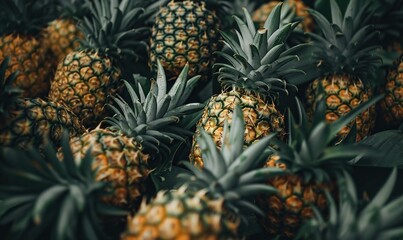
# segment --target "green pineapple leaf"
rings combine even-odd
[[[110,189],[106,183],[100,183],[95,180],[95,172],[92,168],[93,157],[87,153],[80,163],[74,161],[72,152],[68,143],[68,133],[64,132],[62,140],[62,150],[63,156],[58,156],[51,142],[46,144],[44,157],[34,148],[24,151],[8,148],[2,150],[1,172],[7,176],[8,183],[0,183],[0,195],[3,200],[0,203],[0,225],[10,225],[9,232],[11,239],[43,239],[44,234],[53,239],[102,239],[107,236],[103,230],[102,217],[122,217],[127,214],[127,210],[103,204],[102,198],[111,194]]]

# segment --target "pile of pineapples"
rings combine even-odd
[[[323,239],[351,240],[358,239],[403,239],[403,191],[393,187],[402,183],[403,147],[403,0],[146,0],[1,0],[0,8],[0,238],[5,240],[34,239],[68,240],[73,239]]]

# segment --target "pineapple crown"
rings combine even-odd
[[[48,235],[52,239],[101,239],[105,237],[101,223],[101,216],[125,216],[127,212],[115,207],[103,204],[101,198],[110,194],[108,185],[104,182],[95,182],[95,172],[92,168],[93,157],[90,149],[80,162],[74,162],[74,157],[69,145],[68,133],[64,132],[62,143],[62,150],[64,158],[62,160],[58,158],[55,148],[49,143],[45,146],[45,157],[32,147],[28,150],[24,151],[8,148],[3,149],[0,171],[10,182],[0,184],[0,225],[9,224],[10,235],[11,239],[43,239],[43,235]]]
[[[41,31],[53,17],[49,12],[51,12],[52,5],[49,1],[39,0],[3,0],[0,4],[0,35],[4,36],[10,34],[21,34],[26,35],[35,36],[41,32]]]
[[[237,38],[221,31],[225,45],[229,48],[230,54],[220,51],[217,54],[227,60],[229,63],[218,63],[213,66],[219,70],[216,73],[219,81],[224,89],[233,88],[237,88],[241,89],[265,96],[273,96],[279,93],[287,93],[291,87],[296,92],[296,88],[293,81],[293,77],[305,74],[304,72],[295,68],[296,64],[299,60],[296,54],[306,48],[308,44],[301,44],[288,49],[285,43],[293,29],[297,26],[297,22],[286,24],[280,28],[281,16],[281,3],[274,8],[261,29],[257,30],[248,11],[244,8],[245,22],[236,16],[234,17],[239,30],[235,30]]]
[[[134,58],[137,60],[141,58],[139,52],[147,48],[147,44],[143,40],[150,30],[144,26],[142,17],[144,9],[140,8],[131,8],[130,0],[104,0],[94,1],[88,0],[90,16],[85,16],[79,23],[79,27],[85,35],[85,39],[81,41],[81,48],[94,50],[102,54],[109,56],[118,61],[122,61],[128,58]]]
[[[150,0],[146,1],[142,0],[133,0],[129,3],[131,8],[141,8],[145,9],[141,17],[144,21],[144,25],[146,26],[150,26],[150,27],[154,24],[156,15],[157,15],[160,8],[166,4],[169,0]]]
[[[278,148],[273,150],[279,158],[279,162],[284,163],[289,171],[295,173],[302,173],[307,182],[314,179],[320,182],[330,180],[331,176],[339,174],[341,170],[346,169],[350,160],[356,160],[367,154],[372,153],[371,149],[365,146],[359,146],[352,144],[339,144],[335,146],[336,135],[344,126],[355,120],[356,116],[381,99],[382,95],[376,97],[360,105],[352,110],[347,114],[331,124],[326,122],[326,100],[322,92],[316,105],[316,110],[314,114],[312,124],[307,123],[307,116],[301,103],[297,100],[299,119],[298,123],[289,111],[289,116],[288,130],[289,128],[288,144],[276,139],[272,141]],[[343,141],[346,142],[350,139],[355,139],[355,130],[351,130],[349,136]]]
[[[340,184],[339,205],[339,209],[337,209],[337,205],[335,201],[327,191],[327,199],[329,203],[330,218],[326,218],[321,215],[319,211],[315,209],[315,213],[316,217],[310,220],[301,228],[297,239],[309,239],[318,240],[322,239],[345,240],[350,240],[363,239],[367,240],[384,239],[403,239],[403,211],[402,207],[403,201],[403,197],[400,197],[388,203],[387,202],[393,190],[397,177],[397,170],[395,167],[387,181],[377,194],[372,201],[363,206],[358,202],[356,190],[353,179],[348,173],[344,172],[343,183]]]
[[[381,33],[382,42],[388,43],[395,42],[402,44],[401,48],[403,45],[403,1],[399,0],[372,0],[370,5],[371,7],[371,11],[374,11],[374,15],[373,20],[375,26]]]
[[[191,172],[178,174],[184,180],[180,183],[186,182],[188,191],[192,191],[197,192],[201,190],[205,190],[211,199],[223,199],[225,208],[235,213],[240,215],[242,219],[246,221],[245,216],[251,213],[263,214],[262,211],[253,204],[253,197],[258,194],[267,193],[274,193],[277,191],[271,186],[264,184],[268,177],[283,173],[282,169],[270,168],[260,168],[271,153],[267,147],[271,139],[275,138],[275,133],[269,135],[244,150],[243,145],[244,141],[242,137],[245,129],[245,124],[241,108],[236,106],[231,124],[231,127],[226,120],[222,137],[222,148],[220,149],[215,145],[214,141],[210,135],[201,128],[198,138],[204,162],[204,168],[201,169],[186,161],[182,163]]]
[[[361,79],[365,84],[370,85],[369,79],[376,69],[381,60],[376,50],[380,47],[372,43],[379,33],[375,31],[373,25],[368,25],[372,14],[367,14],[368,2],[362,6],[359,4],[359,0],[351,0],[348,5],[344,17],[339,7],[334,0],[330,0],[331,8],[331,23],[320,13],[314,10],[308,10],[316,21],[318,26],[323,35],[312,33],[307,33],[313,40],[318,49],[314,54],[318,69],[322,76],[341,74]]]
[[[145,150],[151,153],[156,153],[161,156],[167,156],[171,153],[169,145],[175,140],[186,142],[186,139],[182,136],[194,134],[193,132],[175,125],[179,122],[184,115],[191,114],[203,109],[204,105],[197,103],[192,103],[184,104],[200,78],[199,75],[187,80],[187,75],[189,67],[188,64],[184,67],[171,89],[167,93],[167,82],[164,70],[160,62],[158,62],[158,67],[157,78],[155,82],[153,80],[150,90],[146,96],[140,84],[138,84],[139,93],[137,94],[131,85],[125,80],[125,84],[130,96],[132,106],[128,103],[120,96],[109,96],[117,103],[117,108],[112,105],[108,105],[115,114],[113,117],[106,117],[105,122],[111,125],[111,129],[120,131],[128,136],[132,137],[145,148]]]
[[[57,1],[57,7],[59,11],[61,13],[60,17],[65,18],[69,18],[80,19],[87,15],[88,13],[88,6],[89,2],[85,0],[65,0],[61,1]]]
[[[6,118],[8,117],[9,111],[8,111],[10,107],[11,106],[21,98],[22,96],[23,91],[20,89],[13,86],[13,83],[16,78],[19,72],[15,72],[11,73],[7,78],[6,76],[6,72],[10,59],[11,58],[7,57],[1,62],[0,67],[0,116]]]

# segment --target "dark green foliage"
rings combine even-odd
[[[312,124],[308,122],[306,113],[299,102],[298,115],[294,117],[290,113],[288,129],[289,134],[287,144],[277,140],[273,143],[279,147],[273,151],[280,157],[279,161],[287,165],[287,169],[294,173],[302,172],[307,182],[313,178],[320,182],[330,180],[332,176],[338,175],[342,171],[348,168],[349,161],[357,158],[361,158],[364,154],[370,154],[371,152],[369,147],[342,143],[335,146],[336,142],[336,135],[345,125],[354,120],[357,115],[381,99],[381,95],[366,102],[355,108],[346,115],[331,124],[327,123],[325,119],[326,109],[325,100],[322,96],[318,101]]]
[[[81,43],[81,48],[95,50],[99,53],[105,55],[110,56],[117,61],[123,61],[129,58],[139,59],[142,58],[140,53],[145,51],[147,45],[144,39],[150,30],[146,27],[145,28],[144,22],[141,18],[143,15],[144,9],[140,8],[133,8],[129,5],[130,0],[107,0],[93,1],[87,0],[89,2],[89,15],[84,17],[82,21],[79,22],[79,27],[85,35],[85,39]]]
[[[7,118],[9,113],[8,111],[11,106],[19,99],[20,99],[23,92],[22,90],[17,88],[13,87],[13,82],[17,76],[18,72],[15,72],[10,75],[6,78],[5,76],[8,65],[10,59],[8,56],[0,65],[0,117],[1,117],[3,121]]]
[[[22,239],[46,239],[61,240],[74,239],[103,239],[107,238],[103,230],[101,217],[124,216],[127,212],[114,207],[105,205],[100,199],[112,193],[108,192],[107,183],[94,181],[96,170],[92,169],[92,157],[89,150],[82,159],[74,159],[68,142],[68,135],[66,132],[63,137],[62,146],[63,157],[61,161],[57,156],[55,148],[50,144],[46,144],[44,157],[36,149],[32,148],[25,152],[18,150],[6,148],[2,151],[0,166],[1,174],[7,177],[9,183],[0,185],[0,226],[8,225],[11,239],[15,240]]]
[[[306,225],[301,228],[298,239],[305,239],[320,240],[324,239],[331,240],[371,240],[380,239],[384,240],[403,239],[403,208],[401,207],[403,203],[403,196],[388,202],[397,178],[397,170],[395,168],[389,178],[383,186],[373,198],[369,202],[360,200],[357,195],[357,191],[353,180],[349,174],[344,173],[344,181],[340,181],[339,187],[340,191],[338,205],[330,194],[326,194],[329,202],[329,209],[330,215],[327,219],[316,210],[316,217],[308,221]]]
[[[53,15],[48,13],[51,13],[53,6],[50,1],[42,0],[2,0],[0,4],[0,35],[6,35],[15,33],[19,34],[35,36],[46,26],[48,22],[52,20]]]
[[[306,33],[314,40],[314,45],[319,47],[314,56],[317,63],[318,71],[324,76],[335,74],[345,74],[360,79],[369,86],[374,85],[371,81],[372,75],[381,62],[381,58],[378,55],[379,46],[373,44],[375,39],[379,34],[369,23],[371,16],[366,10],[368,7],[368,3],[359,6],[360,0],[351,0],[343,16],[341,11],[335,0],[330,0],[331,8],[331,21],[328,21],[322,13],[314,10],[309,10],[316,21],[318,26],[322,33],[321,35],[313,33]]]

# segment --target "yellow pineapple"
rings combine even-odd
[[[281,8],[279,4],[269,17],[267,23],[269,27],[256,30],[249,14],[245,9],[246,22],[234,16],[239,27],[237,39],[223,32],[224,43],[230,48],[231,55],[223,52],[217,52],[230,63],[216,63],[218,79],[223,89],[222,93],[212,97],[207,104],[201,119],[197,125],[212,136],[217,146],[221,146],[222,129],[226,119],[231,123],[232,113],[235,105],[240,105],[246,122],[245,139],[245,147],[273,132],[278,132],[281,138],[284,134],[284,116],[278,108],[278,94],[287,92],[295,86],[291,82],[294,76],[300,74],[300,70],[295,69],[294,65],[298,60],[296,53],[307,45],[299,45],[287,50],[284,43],[292,30],[298,23],[290,23],[280,28]],[[196,130],[190,155],[191,162],[198,166],[204,166],[200,148],[197,142],[197,136],[201,133]]]
[[[371,42],[377,34],[370,25],[366,25],[365,19],[358,19],[358,17],[364,18],[367,15],[362,13],[366,8],[357,8],[358,1],[354,0],[350,1],[344,16],[341,12],[336,2],[331,0],[332,14],[332,21],[330,22],[319,12],[312,10],[311,13],[318,23],[318,28],[322,31],[323,35],[310,33],[316,47],[317,45],[319,50],[314,52],[313,57],[317,61],[318,77],[313,80],[309,85],[306,92],[309,116],[316,108],[315,103],[320,91],[319,88],[322,88],[326,94],[326,118],[329,122],[333,122],[350,111],[373,95],[373,83],[371,74],[375,71],[380,60],[375,51],[378,47]],[[372,133],[375,123],[375,106],[373,106],[355,118],[357,135],[356,140],[359,141],[365,137]],[[347,135],[353,124],[353,122],[343,128],[339,134],[341,141]]]
[[[363,83],[360,79],[352,80],[346,75],[332,75],[320,80],[316,80],[311,84],[309,86],[306,93],[308,102],[313,109],[317,108],[314,103],[316,100],[317,94],[314,92],[318,91],[319,85],[324,88],[327,95],[326,106],[328,110],[326,114],[326,120],[329,122],[333,122],[353,109],[363,102],[368,101],[372,96],[372,91],[365,88]],[[357,135],[356,140],[359,141],[371,134],[374,127],[375,113],[375,106],[373,106],[356,117],[355,121],[357,129]],[[348,135],[353,124],[353,122],[342,128],[339,134],[343,138]],[[312,114],[312,108],[308,114]]]
[[[259,168],[259,164],[266,159],[270,152],[265,150],[270,140],[275,134],[267,136],[244,150],[242,147],[243,139],[239,137],[244,131],[244,124],[241,110],[238,105],[235,109],[231,127],[226,123],[224,127],[223,143],[224,147],[220,149],[215,146],[214,141],[210,135],[202,130],[198,140],[202,146],[203,157],[205,161],[205,169],[200,169],[187,162],[183,164],[191,171],[184,174],[178,181],[179,190],[158,191],[155,198],[148,203],[144,200],[139,210],[133,217],[129,217],[127,229],[123,234],[121,240],[152,239],[192,239],[196,240],[209,239],[239,239],[243,237],[238,228],[247,221],[246,216],[254,213],[261,214],[260,210],[254,205],[250,198],[260,193],[273,193],[273,187],[264,185],[264,179],[275,174],[282,174],[280,169],[267,169]]]
[[[73,111],[83,122],[86,127],[95,127],[108,114],[104,107],[108,102],[108,95],[115,95],[123,84],[121,80],[122,73],[121,66],[124,61],[131,57],[139,57],[135,51],[146,46],[142,40],[147,30],[139,27],[138,17],[142,10],[141,8],[130,8],[126,1],[112,0],[103,0],[98,3],[92,2],[89,6],[90,14],[81,21],[79,27],[86,36],[79,49],[68,54],[59,64],[56,71],[54,79],[51,83],[49,98],[54,101],[65,104],[70,107]]]
[[[4,61],[5,57],[10,57],[10,62],[11,68],[6,72],[6,76],[18,70],[19,74],[14,82],[14,86],[22,89],[24,97],[39,97],[44,96],[48,93],[50,78],[52,73],[51,69],[52,63],[46,60],[46,55],[48,50],[48,46],[43,45],[41,41],[40,31],[47,23],[50,15],[46,12],[49,10],[49,4],[43,4],[39,1],[15,0],[5,0],[0,3],[0,61]]]
[[[76,18],[80,19],[87,14],[87,3],[83,0],[67,0],[58,2],[58,6],[60,14],[58,18],[48,23],[47,27],[43,31],[43,41],[49,48],[52,54],[55,59],[55,69],[58,63],[69,53],[77,49],[80,45],[80,40],[84,39],[84,34],[78,29]]]
[[[7,58],[2,63],[0,67],[0,115],[2,120],[0,122],[0,146],[5,147],[13,147],[26,148],[31,145],[41,145],[46,138],[54,142],[54,144],[59,144],[61,139],[62,135],[64,129],[69,131],[71,137],[79,135],[83,133],[84,129],[78,117],[68,108],[60,104],[38,98],[22,98],[22,90],[12,86],[19,74],[15,72],[8,75],[6,70],[11,59]]]
[[[70,144],[75,160],[78,161],[84,157],[88,151],[94,158],[93,168],[98,170],[94,178],[98,181],[111,183],[111,191],[114,194],[104,198],[103,200],[113,205],[122,206],[130,206],[135,203],[144,191],[144,182],[150,171],[148,164],[150,156],[142,152],[142,146],[131,137],[105,129],[97,128],[80,136],[71,139]]]
[[[149,66],[155,71],[157,68],[157,59],[159,59],[167,73],[168,79],[175,79],[187,62],[190,68],[189,73],[190,77],[201,73],[203,80],[208,80],[211,72],[211,68],[215,61],[213,54],[219,47],[219,34],[217,29],[220,29],[218,18],[215,13],[206,8],[206,3],[203,1],[191,1],[193,0],[177,1],[172,0],[161,8],[157,15],[152,31],[152,35],[150,39],[150,49],[149,53],[150,61]]]
[[[266,231],[272,236],[280,235],[282,238],[293,239],[301,226],[306,220],[315,217],[315,209],[325,214],[328,207],[326,191],[333,195],[337,195],[337,179],[342,172],[348,170],[348,161],[366,154],[370,154],[369,149],[351,144],[334,146],[334,141],[337,140],[336,134],[348,123],[364,110],[381,99],[381,95],[357,107],[331,124],[325,119],[325,101],[323,94],[321,99],[317,104],[319,109],[315,114],[312,124],[309,124],[304,110],[299,103],[299,114],[297,123],[291,115],[290,118],[288,144],[278,141],[272,142],[277,146],[274,150],[274,155],[265,162],[265,168],[273,168],[282,169],[286,175],[272,177],[267,180],[267,184],[276,188],[279,193],[269,196],[258,196],[257,205],[264,210],[265,215],[261,218],[261,222]]]

